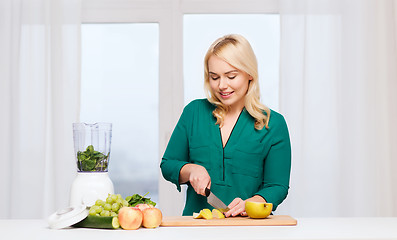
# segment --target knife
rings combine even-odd
[[[217,197],[211,192],[209,188],[206,188],[205,190],[205,194],[207,198],[207,202],[213,207],[217,209],[221,212],[223,213],[229,211],[230,209]]]

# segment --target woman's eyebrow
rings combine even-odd
[[[231,70],[227,72],[223,73],[225,74],[234,73],[236,72],[237,73],[240,71],[236,69],[235,70]],[[219,74],[209,71],[209,74],[213,74],[217,75]]]
[[[234,70],[232,70],[225,73],[225,74],[234,73],[234,72],[238,73],[238,70],[236,69]]]

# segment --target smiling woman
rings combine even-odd
[[[285,199],[288,193],[291,162],[291,150],[287,126],[283,117],[278,113],[269,109],[259,102],[259,95],[257,67],[256,57],[248,41],[240,35],[233,34],[224,36],[215,40],[208,50],[204,60],[204,81],[208,94],[207,99],[198,99],[191,102],[186,106],[175,128],[162,159],[161,168],[164,178],[173,183],[181,191],[181,184],[187,184],[187,197],[183,215],[190,215],[203,209],[210,208],[205,197],[207,188],[228,205],[229,210],[225,213],[225,217],[240,215],[246,216],[245,207],[245,201],[268,202],[273,203],[273,211]],[[249,150],[253,147],[259,151],[254,154]],[[195,141],[200,148],[194,147]],[[239,154],[237,149],[244,149]]]

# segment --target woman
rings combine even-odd
[[[186,204],[182,215],[190,215],[205,208],[211,208],[205,196],[205,189],[208,188],[231,209],[225,213],[225,217],[241,215],[245,217],[245,201],[269,202],[273,203],[273,211],[285,199],[288,193],[291,161],[291,152],[289,135],[286,123],[283,117],[260,103],[260,98],[256,57],[248,41],[240,35],[227,35],[216,40],[209,49],[205,57],[205,87],[207,99],[194,100],[186,106],[172,134],[160,166],[165,179],[175,184],[180,192],[180,184],[188,184]]]

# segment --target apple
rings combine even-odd
[[[155,228],[159,226],[161,224],[162,220],[162,214],[161,210],[152,206],[152,207],[145,208],[142,212],[143,212],[143,220],[142,225],[146,228]]]
[[[143,218],[143,214],[141,210],[139,208],[135,207],[123,207],[119,210],[118,217],[118,218],[120,225],[123,229],[130,230],[134,230],[139,228],[142,224]]]
[[[144,204],[140,203],[142,204],[136,204],[138,205],[134,206],[138,208],[142,211],[147,208],[154,207],[152,205],[148,204]]]
[[[245,206],[245,210],[248,216],[252,218],[264,218],[268,217],[271,213],[273,206],[273,204],[271,203],[260,202],[246,201]]]

